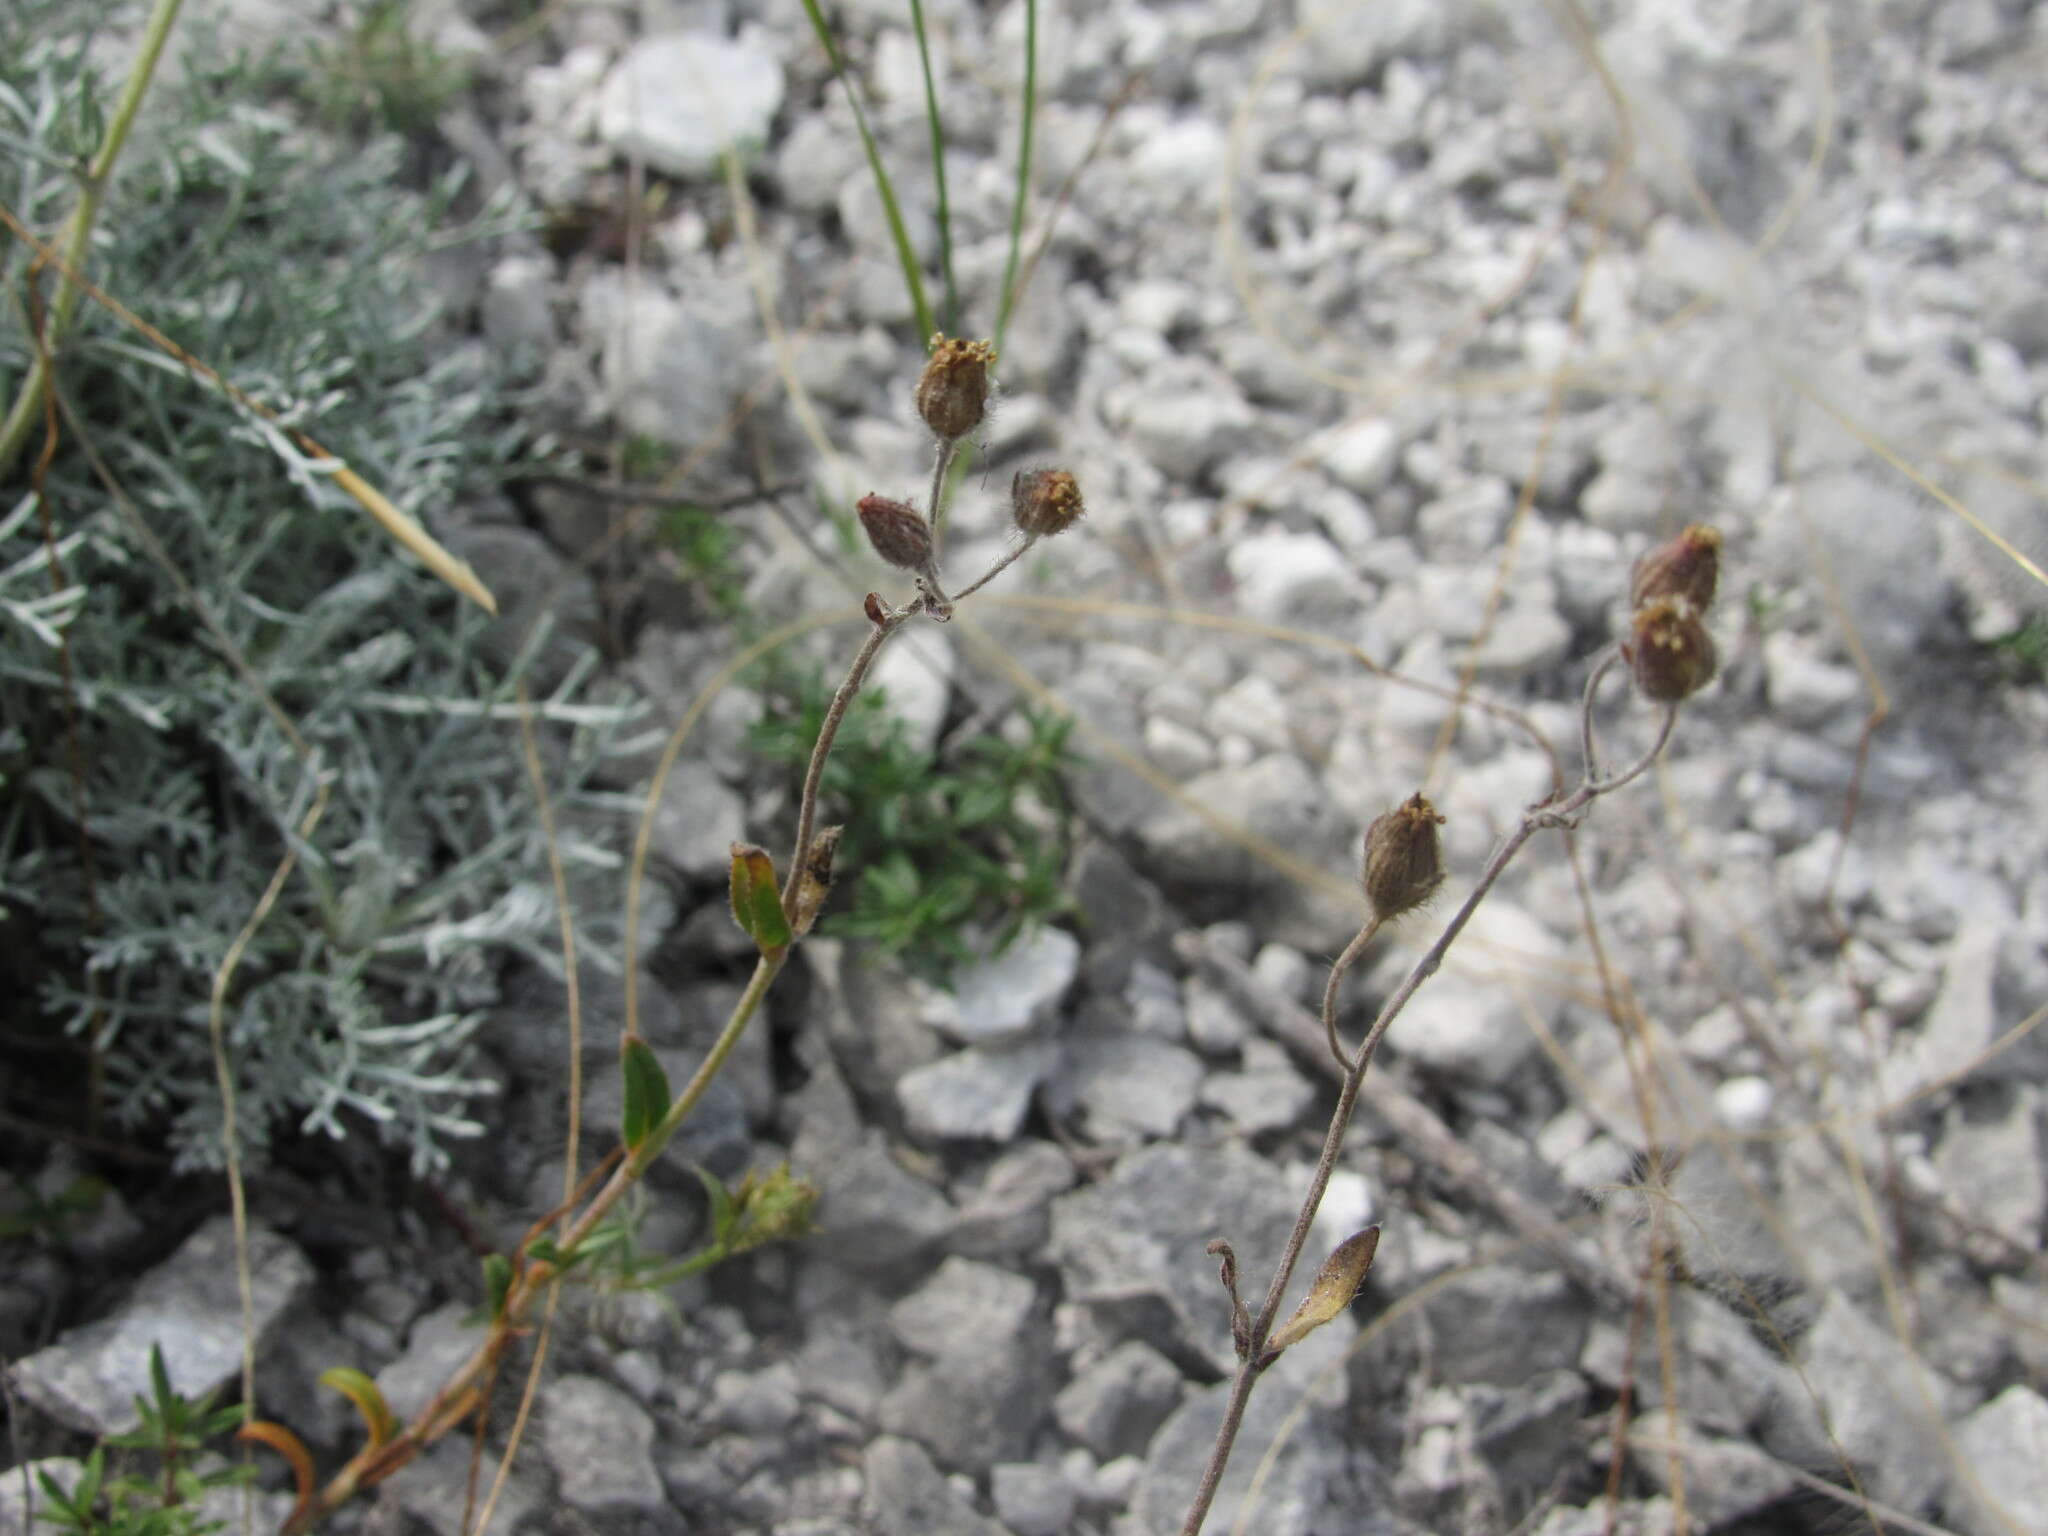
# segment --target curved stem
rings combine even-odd
[[[1594,703],[1598,687],[1605,675],[1620,659],[1619,646],[1609,648],[1596,664],[1589,676],[1582,695],[1581,721],[1582,771],[1584,778],[1590,780],[1598,777],[1597,744],[1593,723]]]
[[[1342,978],[1362,954],[1381,926],[1380,918],[1373,917],[1350,942],[1332,966],[1324,994],[1322,1017],[1330,1052],[1340,1068],[1348,1073],[1354,1067],[1354,1060],[1343,1048],[1338,1034],[1336,1021],[1338,992]]]

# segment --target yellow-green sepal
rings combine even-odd
[[[731,907],[738,926],[753,940],[764,955],[775,956],[786,950],[793,940],[792,928],[783,907],[770,854],[756,845],[736,843],[731,845]]]

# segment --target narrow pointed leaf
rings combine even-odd
[[[271,1421],[250,1421],[238,1430],[237,1439],[266,1445],[282,1456],[290,1466],[296,1487],[296,1504],[283,1529],[290,1530],[302,1529],[312,1507],[315,1493],[315,1474],[312,1456],[301,1440],[285,1426]]]
[[[495,1322],[503,1316],[513,1272],[510,1261],[504,1254],[492,1253],[483,1258],[482,1265],[486,1291],[486,1306],[488,1318]]]
[[[150,1355],[149,1368],[155,1408],[166,1412],[174,1397],[159,1343],[153,1342]]]
[[[360,1370],[347,1367],[335,1367],[323,1372],[319,1379],[321,1384],[339,1392],[354,1404],[365,1422],[370,1448],[374,1450],[382,1446],[397,1431],[397,1421],[374,1380]]]
[[[663,1117],[670,1103],[670,1092],[667,1076],[653,1050],[641,1036],[627,1035],[622,1048],[623,1099],[622,1120],[622,1137],[629,1150],[637,1151]]]
[[[793,940],[789,921],[782,908],[773,863],[767,852],[756,845],[735,843],[731,847],[731,905],[736,922],[764,954],[786,949]]]
[[[694,1170],[705,1190],[710,1206],[711,1226],[714,1242],[723,1244],[730,1235],[736,1212],[734,1200],[726,1185],[711,1171],[701,1166],[695,1166]]]
[[[1376,1250],[1380,1229],[1376,1224],[1345,1240],[1325,1260],[1306,1296],[1292,1317],[1266,1340],[1266,1353],[1277,1354],[1341,1314],[1349,1305],[1368,1273]]]

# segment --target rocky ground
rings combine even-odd
[[[1289,1354],[1263,1383],[1211,1528],[1287,1536],[1372,1532],[2040,1531],[2048,1500],[2041,1013],[2048,994],[2048,690],[1994,642],[2045,609],[2042,431],[2048,420],[2048,14],[1994,0],[1847,6],[1709,0],[1551,8],[1398,0],[1323,10],[1212,0],[1043,16],[1028,285],[1006,340],[985,464],[961,492],[948,568],[970,572],[1003,547],[998,489],[1025,463],[1073,467],[1089,517],[890,666],[892,704],[928,741],[1048,699],[1080,721],[1071,914],[939,991],[844,945],[815,943],[653,1187],[639,1237],[651,1252],[687,1249],[703,1212],[685,1157],[733,1174],[785,1158],[822,1188],[819,1235],[649,1294],[579,1300],[560,1327],[494,1530],[1147,1536],[1179,1530],[1231,1369],[1228,1315],[1205,1243],[1227,1236],[1258,1289],[1294,1213],[1335,1095],[1310,1009],[1361,912],[1352,879],[1364,824],[1420,786],[1446,811],[1453,900],[1578,741],[1577,694],[1619,624],[1635,555],[1695,519],[1724,532],[1719,681],[1685,711],[1660,770],[1600,804],[1575,844],[1532,843],[1382,1051],[1311,1254],[1377,1220],[1379,1262],[1353,1311]],[[435,273],[483,344],[530,367],[536,415],[570,440],[659,439],[692,496],[732,503],[748,604],[779,622],[897,588],[769,483],[915,497],[930,461],[913,417],[911,313],[847,105],[799,6],[567,3],[517,26],[447,1],[418,23],[476,73],[440,135],[549,216],[548,229]],[[475,1240],[509,1243],[560,1188],[563,992],[531,974],[481,1038],[506,1086],[500,1134],[426,1194],[346,1151],[329,1175],[257,1190],[263,1410],[338,1459],[354,1426],[318,1372],[357,1364],[408,1412],[474,1344]],[[106,1205],[65,1256],[16,1257],[0,1291],[14,1339],[22,1457],[122,1425],[149,1337],[225,1381],[240,1349],[218,1200],[167,1212]],[[560,486],[442,520],[480,568],[612,638],[622,674],[674,716],[732,655],[732,631],[617,526],[621,508]],[[684,1070],[739,990],[717,891],[731,838],[786,836],[790,786],[753,781],[737,742],[757,700],[730,687],[667,793],[642,1031]],[[1005,260],[1024,10],[936,0],[931,22],[966,331],[989,330]],[[922,251],[937,245],[917,52],[901,6],[856,0],[835,17]],[[457,1531],[468,1448],[446,1443],[343,1518],[377,1531]],[[618,979],[591,971],[587,1152],[615,1130]],[[1368,957],[1344,1014],[1360,1030],[1450,906]],[[1652,716],[1613,690],[1598,717],[1616,743],[1646,742]],[[857,622],[803,641],[843,659]],[[743,198],[720,170],[726,144],[743,145]],[[6,1478],[0,1530],[19,1529],[20,1482]]]

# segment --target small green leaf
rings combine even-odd
[[[484,1256],[482,1266],[486,1290],[486,1308],[489,1319],[494,1322],[503,1316],[513,1274],[510,1260],[503,1254],[494,1253]]]
[[[731,845],[730,901],[736,922],[765,955],[786,950],[794,937],[783,909],[771,857],[757,845],[735,843]]]
[[[1266,1340],[1266,1358],[1274,1356],[1341,1314],[1350,1304],[1372,1265],[1381,1228],[1374,1224],[1344,1241],[1328,1256],[1295,1314]]]
[[[349,1398],[365,1421],[369,1446],[373,1450],[385,1444],[396,1431],[399,1424],[374,1380],[360,1370],[348,1367],[334,1367],[322,1373],[319,1382]]]
[[[704,1188],[710,1204],[711,1226],[714,1243],[722,1246],[730,1238],[737,1211],[736,1205],[728,1188],[713,1172],[701,1166],[695,1166],[694,1170]]]
[[[151,1385],[156,1409],[167,1416],[175,1399],[159,1343],[152,1342],[149,1364]]]
[[[666,1073],[651,1047],[641,1036],[627,1035],[622,1047],[623,1098],[622,1137],[629,1150],[638,1151],[667,1111],[670,1103],[670,1090]]]

